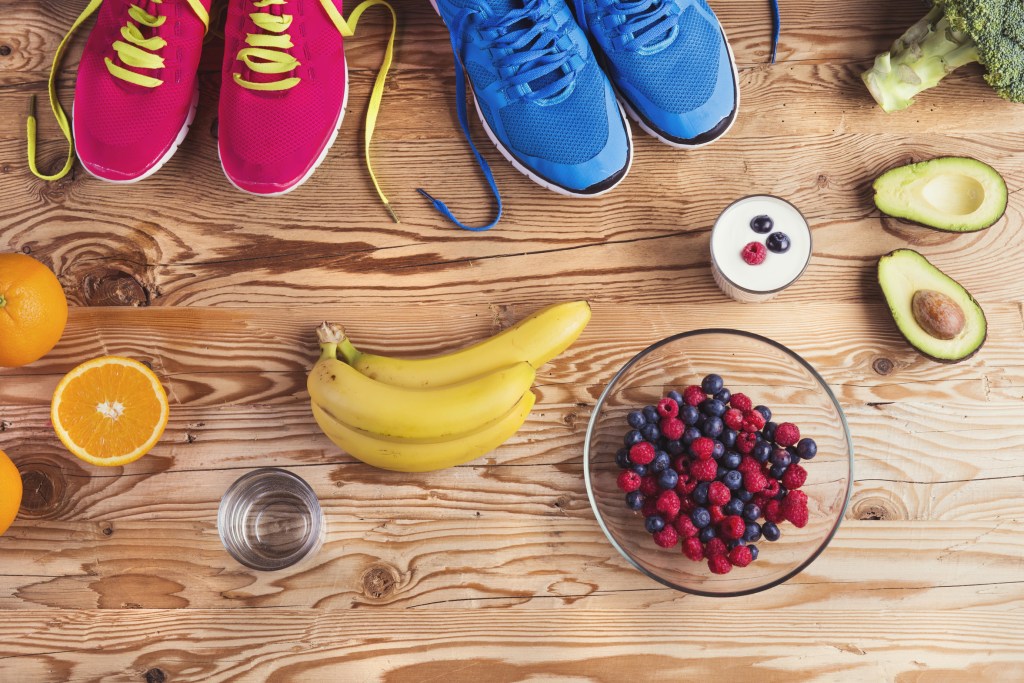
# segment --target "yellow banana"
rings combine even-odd
[[[510,411],[534,382],[535,371],[528,363],[522,362],[458,384],[434,388],[414,389],[392,386],[367,377],[336,357],[338,328],[325,324],[318,329],[321,342],[321,357],[309,374],[307,385],[312,402],[337,419],[358,428],[384,437],[408,439],[446,439],[473,431],[497,420]]]
[[[524,361],[537,368],[566,350],[579,336],[590,320],[591,308],[587,301],[577,301],[548,306],[491,338],[451,353],[425,358],[396,358],[359,352],[343,334],[337,349],[346,362],[363,374],[386,384],[411,388],[437,387],[458,383]]]
[[[437,470],[461,464],[475,459],[495,449],[514,435],[526,420],[535,401],[534,393],[527,391],[510,411],[496,421],[478,430],[447,440],[402,440],[390,439],[356,429],[335,419],[316,404],[312,404],[313,414],[320,428],[334,444],[354,457],[372,466],[402,472],[420,472]]]

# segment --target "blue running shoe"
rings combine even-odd
[[[738,78],[732,54],[722,27],[705,0],[573,0],[577,20],[591,38],[599,59],[631,116],[650,134],[673,147],[690,148],[705,145],[724,135],[734,122],[739,106]]]
[[[498,201],[498,218],[479,229],[460,224],[443,203],[420,190],[444,214],[462,228],[481,230],[495,225],[500,217],[500,196],[489,169],[469,136],[463,68],[469,77],[476,108],[488,136],[512,165],[545,188],[570,196],[595,196],[610,190],[626,176],[632,160],[632,143],[627,120],[617,101],[615,92],[599,65],[585,33],[579,27],[564,0],[430,0],[448,27],[456,63],[456,94],[460,123]]]

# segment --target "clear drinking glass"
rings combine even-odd
[[[263,571],[279,570],[293,565],[317,550],[323,542],[324,530],[323,514],[317,498],[308,483],[293,473],[277,468],[261,468],[248,473],[235,481],[222,498],[218,514],[218,529],[223,545],[237,561],[250,568]]]

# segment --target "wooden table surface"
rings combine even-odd
[[[23,118],[30,92],[43,97],[52,52],[85,0],[0,0],[0,249],[28,252],[56,270],[73,306],[64,339],[44,361],[0,373],[0,447],[16,461],[27,487],[20,517],[0,543],[0,681],[309,681],[732,680],[969,681],[1024,680],[1024,298],[1021,188],[1024,184],[1024,107],[996,99],[975,68],[964,68],[904,114],[883,115],[863,89],[858,73],[925,10],[918,0],[785,0],[780,63],[766,66],[770,21],[767,1],[714,0],[741,67],[743,107],[734,131],[712,147],[683,154],[637,131],[634,170],[618,190],[594,201],[570,200],[542,190],[505,164],[474,127],[508,203],[504,222],[489,234],[466,234],[444,223],[414,191],[421,185],[448,199],[469,221],[489,216],[489,194],[456,124],[452,59],[446,32],[425,0],[396,0],[403,24],[375,147],[376,168],[403,221],[393,225],[377,202],[361,159],[361,120],[385,30],[383,15],[370,18],[348,46],[352,84],[349,117],[332,152],[311,181],[284,199],[256,199],[233,190],[220,171],[214,138],[220,45],[207,45],[199,116],[185,144],[160,173],[135,187],[108,185],[81,171],[48,185],[26,170]],[[829,549],[796,579],[753,597],[714,600],[672,592],[635,572],[607,543],[587,503],[582,474],[582,439],[595,399],[617,368],[645,345],[674,332],[725,323],[767,335],[802,353],[834,387],[850,420],[856,451],[856,483],[847,516]],[[308,407],[304,378],[316,355],[312,326],[323,319],[339,320],[367,348],[396,355],[436,352],[476,340],[547,303],[585,297],[594,304],[594,320],[576,345],[537,375],[538,404],[522,432],[498,451],[466,466],[424,475],[373,470],[338,451],[318,432]],[[170,428],[152,454],[120,470],[82,464],[62,449],[48,423],[49,398],[60,377],[76,364],[105,353],[130,355],[153,365],[172,399]],[[727,202],[754,191],[782,195],[801,207],[814,227],[815,254],[804,279],[768,305],[733,304],[717,291],[708,270],[709,226]],[[234,562],[221,547],[215,526],[218,499],[237,476],[265,464],[288,467],[312,483],[327,513],[327,542],[311,566],[261,575]],[[900,339],[873,279],[876,257],[904,245],[918,249],[975,293],[991,326],[985,349],[967,362],[945,366],[923,359]],[[1005,220],[988,231],[956,237],[883,219],[870,202],[870,180],[890,166],[943,154],[977,156],[1002,171],[1013,193]],[[64,144],[48,114],[41,121],[43,167],[57,168]],[[84,33],[70,53],[60,81],[68,106]]]

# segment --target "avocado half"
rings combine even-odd
[[[908,249],[898,249],[880,258],[878,264],[878,280],[894,320],[901,333],[914,348],[934,360],[942,362],[957,362],[969,358],[981,348],[987,337],[987,321],[982,308],[965,288],[937,268],[918,252]]]
[[[947,232],[973,232],[985,229],[996,223],[1005,213],[1008,197],[1006,182],[994,168],[976,159],[957,157],[943,157],[895,168],[878,177],[873,184],[875,205],[885,214],[914,222],[924,226]]]

